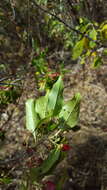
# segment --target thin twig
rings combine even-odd
[[[0,82],[1,87],[3,85],[12,86],[10,85],[15,86],[22,86],[22,85],[15,83],[10,83]]]
[[[88,34],[83,33],[80,31],[74,28],[68,24],[63,20],[61,18],[50,12],[46,9],[43,8],[39,5],[33,0],[32,0],[35,6],[41,10],[42,11],[57,19],[59,22],[63,23],[66,27],[75,32],[78,34],[79,34],[89,39],[89,40],[94,42],[98,45],[100,45],[100,43],[98,41],[94,40],[87,35]]]

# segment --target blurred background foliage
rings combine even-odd
[[[66,0],[68,1],[62,0],[55,1],[47,0],[37,0],[39,1],[33,0],[29,1],[21,0],[1,0],[0,3],[0,49],[2,61],[1,63],[5,64],[5,65],[9,64],[9,65],[13,70],[14,65],[18,67],[21,63],[23,65],[25,61],[26,54],[28,55],[30,54],[29,50],[32,46],[32,39],[38,40],[39,46],[44,47],[48,46],[53,51],[57,48],[61,49],[66,48],[71,48],[73,45],[73,41],[76,37],[75,32],[69,30],[65,27],[63,23],[60,23],[57,19],[46,13],[37,7],[36,4],[37,3],[43,8],[61,18],[66,23],[73,27],[80,24],[79,20],[81,16],[84,17],[91,21],[95,21],[100,23],[107,19],[106,8],[107,4],[105,0],[101,1],[101,0],[72,0]],[[10,60],[12,55],[14,59]],[[25,49],[26,46],[29,49]],[[24,61],[22,58],[24,55]],[[6,53],[3,58],[4,53]],[[16,56],[16,60],[14,60]],[[11,71],[14,72],[16,71]]]
[[[11,74],[16,77],[16,76],[20,77],[28,72],[29,66],[38,53],[38,48],[41,52],[46,50],[46,60],[48,67],[55,68],[55,66],[58,70],[58,64],[61,63],[69,64],[70,62],[75,63],[78,61],[73,61],[71,55],[72,49],[77,41],[81,39],[81,35],[75,31],[75,29],[85,33],[86,31],[87,24],[95,25],[96,31],[98,27],[96,23],[100,24],[105,22],[107,20],[107,16],[106,12],[107,6],[106,0],[53,0],[17,0],[1,0],[0,3],[0,73],[1,78],[6,75]],[[39,62],[42,61],[40,57]],[[56,16],[52,16],[53,13]],[[59,22],[61,18],[62,22]],[[34,43],[37,45],[34,47]],[[70,27],[67,27],[68,24]],[[69,29],[73,28],[74,30]],[[58,21],[57,16],[59,19]],[[38,55],[37,58],[38,61]]]

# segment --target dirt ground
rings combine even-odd
[[[69,179],[65,183],[63,189],[64,190],[107,190],[107,78],[106,80],[107,72],[107,65],[105,64],[99,69],[93,70],[87,63],[84,70],[82,65],[74,64],[76,65],[71,64],[65,67],[70,71],[66,73],[64,81],[65,85],[64,96],[66,100],[70,99],[76,92],[80,92],[82,96],[81,108],[80,113],[80,119],[78,125],[81,129],[78,131],[72,131],[68,134],[66,134],[66,138],[68,139],[69,143],[72,147],[71,151],[69,151],[66,161],[60,164],[56,170],[55,176],[62,172],[64,167],[67,168]],[[31,68],[31,72],[28,72],[24,81],[23,91],[21,95],[15,104],[11,103],[2,111],[0,117],[1,117],[0,128],[6,131],[4,140],[1,144],[0,157],[0,167],[1,173],[6,170],[10,173],[15,182],[10,185],[0,187],[0,190],[19,189],[18,185],[23,172],[21,169],[22,165],[24,166],[25,161],[30,158],[26,152],[25,148],[23,144],[29,137],[29,133],[25,127],[25,103],[26,99],[31,97],[36,98],[38,95],[36,88],[36,85],[34,77],[34,73]],[[15,162],[16,159],[19,162]]]

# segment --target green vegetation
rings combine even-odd
[[[19,90],[15,89],[12,89],[8,87],[6,88],[8,89],[0,90],[0,104],[1,106],[4,105],[8,104],[13,102],[14,103],[16,99],[20,96]]]
[[[70,148],[69,142],[67,140],[64,135],[66,133],[76,129],[79,120],[80,104],[82,97],[80,93],[74,93],[72,99],[65,101],[63,96],[64,86],[68,85],[65,79],[65,74],[69,71],[67,67],[70,64],[74,66],[78,64],[83,65],[83,72],[85,73],[84,68],[85,65],[90,64],[90,68],[93,69],[100,70],[101,66],[107,62],[107,16],[105,12],[107,8],[107,2],[98,0],[93,1],[83,0],[76,1],[64,0],[57,1],[45,0],[33,0],[25,2],[25,0],[16,2],[5,0],[1,0],[0,5],[0,35],[1,33],[0,42],[1,47],[0,58],[0,110],[4,109],[12,103],[16,104],[18,98],[25,93],[26,94],[26,98],[22,98],[26,113],[26,130],[33,136],[34,142],[30,144],[31,151],[36,148],[47,139],[49,148],[43,160],[40,158],[35,161],[34,157],[29,161],[28,159],[26,166],[27,168],[23,174],[21,186],[21,190],[33,190],[33,187],[39,190],[43,189],[48,190],[52,188],[52,190],[63,190],[62,186],[68,178],[67,172],[65,170],[63,175],[55,185],[53,181],[44,182],[44,178],[53,174],[57,166],[65,159]],[[12,177],[2,172],[1,171],[0,182],[1,185],[7,185],[12,183]],[[12,84],[8,79],[2,81],[2,78],[8,78],[8,75],[19,79],[26,85],[24,86]],[[35,94],[36,98],[27,98],[27,97],[33,93],[28,91],[29,87],[32,86],[32,74],[35,80]],[[1,126],[0,133],[0,139],[4,140],[6,131]],[[21,75],[17,73],[21,70]],[[1,111],[0,116],[3,115]],[[35,166],[35,162],[38,164]],[[29,145],[29,140],[27,142]]]
[[[50,91],[47,91],[46,95],[34,100],[35,99],[28,99],[26,103],[26,126],[29,131],[33,134],[35,141],[35,147],[38,142],[38,141],[42,141],[43,138],[44,140],[44,135],[46,135],[48,140],[48,138],[50,138],[51,146],[53,147],[48,157],[43,163],[40,167],[35,168],[31,169],[31,175],[35,176],[34,181],[32,181],[32,176],[31,179],[32,183],[35,183],[35,180],[42,179],[47,173],[49,176],[49,172],[54,165],[54,170],[55,168],[55,163],[59,161],[60,160],[61,152],[61,145],[64,143],[65,139],[60,136],[66,131],[68,131],[75,127],[77,124],[79,116],[79,113],[81,96],[78,92],[70,101],[64,102],[63,97],[63,84],[61,76],[60,76]]]

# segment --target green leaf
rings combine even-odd
[[[80,64],[85,64],[85,58],[83,57],[81,57]]]
[[[12,179],[8,178],[0,178],[0,185],[2,183],[6,184],[10,184],[12,181]]]
[[[65,123],[66,124],[70,126],[72,128],[76,125],[77,125],[78,120],[79,116],[80,104],[81,96],[78,92],[70,101],[66,102],[61,111],[59,115],[59,119],[60,118],[64,119]]]
[[[49,155],[47,159],[45,160],[40,168],[41,174],[46,174],[48,171],[49,173],[49,171],[54,165],[58,160],[60,155],[60,149],[57,148],[53,150],[52,151]]]
[[[92,41],[89,42],[89,47],[92,48],[94,48],[96,45],[96,43]]]
[[[34,168],[30,168],[29,172],[29,176],[30,180],[32,183],[39,180],[40,174],[40,167],[32,167]]]
[[[47,117],[47,110],[48,98],[49,94],[47,91],[47,94],[45,96],[41,97],[40,98],[36,100],[35,109],[36,113],[38,113],[41,119],[43,119]]]
[[[35,139],[36,137],[36,131],[35,130],[39,122],[39,118],[36,112],[35,111],[35,100],[33,99],[28,99],[26,102],[26,128],[32,133],[33,133]]]
[[[93,28],[89,33],[89,37],[93,39],[93,40],[97,40],[97,31]]]
[[[63,85],[62,78],[61,75],[53,86],[49,94],[48,104],[47,107],[47,111],[54,116],[55,115],[57,115],[60,111],[62,107],[63,101]]]
[[[32,181],[36,179],[37,181],[41,176],[42,175],[47,174],[55,164],[56,164],[60,157],[60,153],[61,153],[60,149],[56,148],[52,150],[49,155],[47,159],[45,160],[44,161],[42,165],[38,167],[34,168],[35,167],[31,168],[30,172],[30,176]]]
[[[77,42],[73,49],[72,56],[73,60],[75,60],[82,54],[84,47],[84,37],[83,39]]]
[[[89,33],[89,37],[94,40],[97,40],[97,31],[93,28]],[[96,43],[92,41],[90,41],[89,44],[90,48],[94,48],[96,45]]]
[[[94,60],[94,62],[92,66],[94,68],[99,68],[103,63],[101,57],[95,57]]]
[[[47,126],[47,130],[50,131],[52,131],[58,127],[58,125],[54,123],[52,124]]]
[[[107,30],[107,24],[105,24],[101,27],[100,31],[102,31]]]
[[[107,55],[107,47],[105,50],[104,48],[103,54],[106,55]]]

